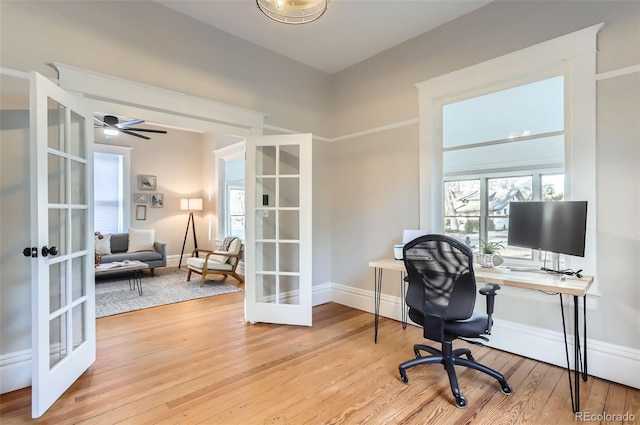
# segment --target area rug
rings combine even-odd
[[[129,281],[127,274],[105,277],[96,279],[96,318],[104,317],[122,313],[190,300],[241,291],[241,289],[225,283],[207,279],[204,287],[200,287],[200,275],[193,276],[191,281],[186,282],[186,272],[179,270],[156,270],[154,278],[147,273],[142,277],[142,287],[143,295],[138,295],[138,290],[130,290]]]

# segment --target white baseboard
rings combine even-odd
[[[32,361],[31,349],[7,354],[0,356],[0,394],[2,394],[30,386],[32,374]]]
[[[486,345],[502,350],[566,368],[566,358],[563,333],[534,327],[518,323],[495,319],[490,340]],[[640,389],[640,350],[588,338],[588,374],[617,383]],[[332,301],[347,306],[372,313],[374,312],[374,292],[333,283],[332,288]],[[380,303],[380,315],[389,318],[400,321],[402,312],[400,298],[382,293]],[[571,365],[573,366],[573,338],[571,334],[568,338]]]

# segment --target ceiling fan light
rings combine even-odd
[[[120,133],[119,132],[117,129],[113,128],[109,128],[105,127],[104,130],[104,135],[107,136],[116,136]]]
[[[316,20],[324,14],[328,7],[330,0],[256,0],[256,3],[261,12],[271,19],[286,24],[305,24]]]

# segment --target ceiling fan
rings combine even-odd
[[[100,124],[95,126],[104,128],[105,135],[111,136],[116,135],[120,132],[147,140],[151,138],[137,133],[135,132],[145,132],[166,134],[168,131],[131,127],[146,121],[140,119],[136,119],[120,123],[118,117],[113,115],[106,115],[101,119],[94,116],[94,119],[97,124]]]

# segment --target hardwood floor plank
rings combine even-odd
[[[466,409],[456,409],[446,373],[440,365],[425,365],[408,370],[410,381],[407,385],[399,380],[398,365],[413,357],[412,344],[424,342],[421,328],[410,326],[403,330],[398,322],[381,317],[378,344],[373,343],[373,315],[330,302],[314,308],[314,327],[300,327],[244,323],[243,293],[234,293],[97,319],[97,360],[41,419],[30,420],[30,388],[0,395],[0,421],[3,425],[24,424],[74,424],[93,425],[116,424],[221,424],[395,424],[410,425],[467,423],[492,425],[503,424],[566,424],[575,422],[571,408],[566,370],[487,347],[470,346],[476,360],[503,373],[516,392],[511,396],[502,395],[496,380],[475,370],[457,367],[459,385],[469,404]],[[582,390],[583,407],[613,413],[634,412],[640,416],[640,391],[592,377]],[[456,347],[468,344],[456,341]]]

